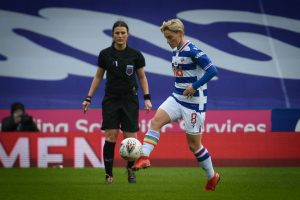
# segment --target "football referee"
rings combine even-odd
[[[102,50],[99,55],[98,60],[98,68],[90,87],[88,94],[82,104],[83,111],[86,112],[92,100],[93,95],[101,83],[106,71],[106,78],[105,95],[102,101],[102,118],[103,116],[102,128],[105,132],[105,142],[103,150],[105,169],[105,183],[109,184],[113,182],[113,172],[114,150],[116,142],[118,137],[119,129],[122,130],[124,138],[131,137],[137,137],[138,125],[139,102],[137,93],[138,87],[136,77],[138,78],[143,91],[145,108],[149,112],[152,107],[147,78],[144,70],[145,64],[145,60],[141,52],[128,46],[127,41],[129,34],[129,29],[127,24],[123,21],[118,21],[114,23],[112,30],[113,42],[111,46]],[[127,163],[128,179],[128,183],[136,183],[136,178],[135,173],[131,169],[135,161],[131,161]]]

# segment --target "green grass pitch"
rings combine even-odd
[[[24,169],[15,168],[11,169],[0,169],[0,199],[7,200],[95,200],[127,200],[131,199],[144,200],[208,200],[220,199],[237,200],[257,200],[261,199],[268,200],[284,200],[291,199],[295,200],[300,198],[300,168],[233,168],[225,167],[216,169],[221,175],[221,180],[215,192],[204,192],[203,188],[206,180],[204,173],[201,169],[196,167],[182,168],[157,168],[155,167],[137,172],[137,184],[128,184],[126,172],[124,168],[114,168],[114,183],[110,185],[104,185],[104,174],[103,169],[97,169],[89,168],[81,169],[65,168],[61,169],[57,168],[38,169],[34,168]]]

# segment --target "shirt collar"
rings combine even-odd
[[[191,41],[187,40],[186,43],[183,44],[181,48],[177,50],[179,52],[183,50],[190,42]]]

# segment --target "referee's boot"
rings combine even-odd
[[[127,169],[128,177],[128,183],[136,183],[136,176],[134,171],[132,170],[134,169],[129,168]]]
[[[107,174],[105,176],[105,184],[112,184],[113,182],[113,177]]]

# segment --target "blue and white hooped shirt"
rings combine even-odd
[[[175,79],[175,88],[172,94],[176,101],[183,106],[198,112],[205,112],[206,108],[207,98],[207,83],[198,88],[196,92],[192,98],[187,98],[187,96],[183,96],[183,92],[188,85],[193,83],[200,79],[208,68],[213,65],[211,61],[206,54],[205,54],[192,43],[188,40],[179,50],[175,49],[172,53],[173,53],[172,60],[172,68],[174,73]]]

